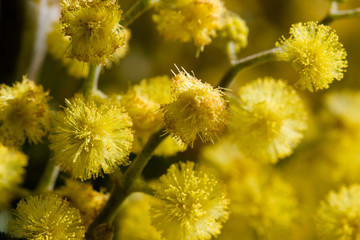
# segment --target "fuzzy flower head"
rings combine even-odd
[[[296,84],[296,85],[303,89],[307,89],[312,92],[321,89],[327,89],[334,79],[338,80],[342,80],[347,65],[346,56],[346,52],[337,35],[331,27],[317,24],[316,22],[309,22],[305,23],[298,23],[293,25],[290,30],[290,37],[286,40],[284,36],[276,44],[276,46],[281,48],[277,53],[280,59],[291,62],[296,71],[300,73],[300,78]]]
[[[36,143],[40,141],[43,136],[45,136],[49,128],[50,122],[50,112],[48,104],[49,97],[49,93],[43,90],[42,86],[38,86],[32,81],[23,76],[23,81],[15,83],[12,87],[2,84],[0,87],[0,140],[4,145],[15,146],[19,146],[23,144],[27,138],[30,143]]]
[[[153,225],[159,230],[166,239],[179,240],[207,240],[219,234],[223,223],[228,219],[228,209],[229,201],[226,197],[223,187],[216,179],[215,177],[207,173],[196,168],[193,162],[179,163],[181,164],[173,164],[168,170],[166,174],[161,177],[159,182],[155,186],[155,197],[160,200],[154,203],[150,211]]]
[[[168,104],[162,105],[161,110],[163,112],[164,120],[168,132],[170,132],[172,136],[179,139],[187,145],[193,146],[192,145],[198,135],[203,142],[214,142],[225,126],[229,114],[226,105],[226,101],[222,98],[223,93],[218,89],[214,89],[209,83],[203,83],[199,80],[186,72],[181,72],[174,76],[172,86],[172,101]]]
[[[360,239],[360,230],[359,226],[360,220],[360,185],[355,184],[348,187],[343,186],[339,192],[331,191],[327,197],[325,201],[322,201],[318,210],[317,215],[317,222],[316,226],[319,238],[319,239],[334,240],[345,240]]]
[[[157,30],[168,40],[179,40],[183,42],[189,42],[191,39],[197,47],[201,48],[211,43],[211,38],[215,36],[217,31],[221,26],[221,18],[224,11],[223,3],[219,0],[177,0],[173,1],[161,1],[157,8],[158,12],[153,16],[153,20],[157,23]]]
[[[120,165],[129,165],[128,156],[131,150],[133,140],[132,125],[131,119],[121,106],[116,102],[112,100],[106,100],[93,96],[86,99],[81,95],[77,95],[72,100],[66,100],[66,106],[56,114],[54,121],[54,127],[49,138],[51,142],[50,147],[54,152],[54,159],[61,169],[70,172],[74,178],[78,178],[84,180],[97,177],[103,173],[111,173]]]
[[[94,64],[105,64],[105,60],[110,57],[119,47],[124,47],[126,36],[119,22],[120,21],[122,12],[117,4],[115,0],[76,0],[72,1],[63,1],[62,6],[60,22],[62,23],[64,34],[71,37],[71,42],[69,50],[67,54],[69,58],[74,58],[80,61],[88,62]]]
[[[90,224],[98,215],[104,206],[110,195],[105,193],[94,190],[91,184],[87,183],[83,183],[70,179],[66,179],[66,185],[61,187],[55,191],[60,196],[69,200],[70,201],[70,205],[78,209],[82,218],[83,222],[86,227],[90,225]]]
[[[9,221],[8,230],[10,234],[16,237],[25,238],[31,240],[57,240],[61,239],[66,240],[73,240],[84,239],[85,235],[85,227],[83,226],[79,211],[76,209],[69,206],[70,203],[54,194],[45,194],[43,195],[27,197],[19,202],[16,209],[13,211],[14,217]]]
[[[24,168],[27,164],[27,157],[22,153],[14,149],[9,148],[4,146],[0,144],[0,197],[1,195],[0,202],[0,210],[8,203],[12,196],[12,193],[14,189],[18,184],[22,183],[23,177],[25,170]]]
[[[238,93],[240,99],[233,99],[231,106],[232,113],[232,121],[231,128],[241,151],[248,157],[266,162],[276,163],[279,159],[287,156],[291,154],[294,148],[299,142],[303,135],[302,133],[306,126],[306,115],[303,103],[295,91],[284,82],[280,80],[277,81],[271,78],[265,78],[256,80],[241,88]]]
[[[231,56],[234,52],[239,53],[241,49],[245,48],[248,43],[248,36],[249,30],[247,26],[245,21],[239,16],[227,10],[222,19],[222,24],[221,28],[218,32],[217,36],[218,44],[225,49],[228,55]]]

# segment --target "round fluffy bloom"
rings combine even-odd
[[[102,172],[107,173],[111,173],[120,165],[128,165],[128,156],[131,150],[133,140],[132,125],[131,119],[121,106],[116,101],[102,99],[92,96],[86,99],[81,95],[77,95],[72,100],[66,100],[66,106],[56,114],[54,121],[54,127],[49,137],[51,143],[50,147],[54,152],[54,159],[61,169],[70,172],[74,178],[79,178],[83,180],[102,175]]]
[[[195,164],[191,162],[177,164],[173,164],[168,170],[166,174],[161,177],[159,181],[155,186],[155,197],[160,200],[154,203],[150,210],[153,225],[159,230],[166,239],[179,240],[200,240],[211,239],[212,236],[217,236],[220,232],[222,225],[228,218],[228,209],[229,201],[226,197],[223,187],[216,179],[215,177],[205,172],[195,168]]]
[[[359,227],[360,217],[360,185],[355,184],[348,187],[343,186],[339,192],[331,191],[326,198],[326,200],[321,202],[320,206],[317,212],[317,222],[316,226],[319,238],[329,240],[343,240],[360,239],[360,231]]]
[[[241,49],[245,48],[248,43],[248,36],[249,30],[244,20],[240,17],[234,13],[227,11],[224,15],[222,19],[222,24],[221,28],[218,32],[218,36],[217,39],[220,40],[221,46],[225,46],[225,50],[230,57],[232,53],[239,53]]]
[[[249,157],[258,160],[275,163],[281,158],[285,157],[291,154],[294,148],[299,142],[302,137],[302,133],[306,126],[306,115],[303,103],[295,91],[284,82],[280,80],[277,81],[271,78],[265,78],[263,79],[258,79],[241,88],[238,93],[240,99],[233,99],[231,106],[232,113],[232,121],[231,128],[241,151]]]
[[[337,35],[331,27],[317,24],[316,22],[309,22],[305,23],[298,23],[293,25],[290,30],[290,36],[287,40],[283,36],[275,45],[281,48],[277,53],[280,59],[291,62],[296,71],[300,73],[300,78],[296,84],[296,85],[303,89],[307,89],[311,91],[322,89],[327,89],[329,85],[334,79],[341,80],[347,66],[346,56],[346,52]]]
[[[71,37],[71,41],[69,50],[67,54],[69,58],[74,58],[80,61],[88,62],[94,64],[105,64],[105,60],[110,57],[116,50],[116,49],[125,45],[125,41],[126,35],[119,23],[122,12],[117,4],[115,0],[75,0],[73,1],[63,1],[63,6],[61,12],[61,16],[60,20],[62,24],[65,35]]]
[[[153,20],[157,23],[157,30],[163,35],[165,39],[172,40],[179,40],[183,42],[187,42],[193,40],[194,44],[200,48],[211,43],[211,38],[215,36],[217,31],[221,26],[221,18],[224,11],[223,3],[219,0],[177,0],[173,1],[161,1],[157,8],[158,12],[153,16]]]
[[[23,76],[23,81],[15,83],[12,87],[2,84],[0,87],[0,141],[5,145],[12,145],[19,146],[23,144],[27,138],[30,143],[36,143],[40,141],[43,136],[45,136],[49,128],[50,122],[50,112],[48,104],[49,94],[43,90],[42,86],[38,86],[32,81]]]
[[[222,131],[226,124],[228,116],[228,110],[226,107],[226,102],[222,96],[222,92],[218,89],[214,89],[210,84],[201,82],[201,81],[185,72],[181,72],[173,78],[172,91],[172,101],[168,104],[162,105],[161,110],[162,111],[167,131],[171,133],[172,136],[179,139],[187,145],[192,145],[198,135],[203,142],[213,142]]]
[[[59,188],[55,191],[59,196],[64,197],[70,201],[70,205],[78,209],[80,213],[82,220],[85,226],[88,227],[91,223],[98,215],[104,206],[109,197],[109,194],[106,194],[101,191],[99,192],[94,190],[91,184],[86,183],[82,183],[71,179],[66,179],[66,185]]]
[[[16,150],[4,146],[0,144],[0,197],[1,195],[0,202],[0,210],[8,203],[12,196],[12,192],[16,186],[22,182],[25,171],[24,167],[27,165],[27,157],[23,153]]]
[[[13,213],[14,217],[10,221],[8,227],[9,233],[17,237],[33,240],[56,240],[60,239],[69,240],[73,239],[74,240],[84,239],[85,235],[85,228],[82,224],[80,214],[78,210],[69,206],[69,202],[53,194],[43,194],[45,195],[34,196],[30,196],[20,201]]]

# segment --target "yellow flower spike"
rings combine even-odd
[[[67,199],[70,201],[70,205],[78,209],[79,209],[83,222],[86,228],[87,228],[98,215],[106,203],[110,195],[105,193],[101,191],[99,192],[93,189],[92,185],[87,183],[83,183],[69,179],[65,180],[66,185],[59,188],[55,191],[59,196]]]
[[[356,184],[346,187],[344,186],[337,192],[332,191],[327,195],[326,200],[322,201],[319,208],[317,212],[316,221],[316,226],[319,239],[334,240],[360,239],[360,231],[359,227],[360,217],[360,185]]]
[[[221,26],[221,18],[224,11],[223,3],[219,0],[178,0],[174,1],[162,1],[158,6],[158,12],[153,17],[154,22],[157,23],[157,29],[165,39],[172,40],[179,40],[183,42],[188,42],[192,39],[196,46],[202,49],[204,46],[211,43],[211,38],[216,36],[216,32]]]
[[[281,80],[277,81],[271,78],[265,78],[263,79],[258,79],[241,88],[238,92],[239,100],[234,99],[230,107],[232,111],[232,115],[231,128],[241,151],[247,156],[260,161],[276,163],[279,159],[290,155],[303,136],[302,132],[307,128],[306,119],[306,115],[304,105],[300,98],[294,90]]]
[[[131,150],[133,140],[132,121],[121,105],[112,100],[99,99],[98,97],[91,96],[86,100],[82,95],[78,95],[71,99],[66,101],[66,106],[56,114],[54,121],[54,127],[49,137],[51,143],[50,147],[54,152],[54,159],[61,169],[70,172],[74,178],[78,178],[84,180],[100,176],[104,173],[108,174],[113,172],[120,165],[129,165],[128,156]]]
[[[75,240],[84,239],[85,235],[85,227],[83,226],[79,211],[75,208],[69,207],[69,202],[61,198],[54,194],[45,194],[37,196],[30,196],[23,199],[18,203],[17,208],[13,211],[14,217],[9,221],[8,230],[10,234],[16,237],[29,239],[30,240]]]
[[[4,146],[0,143],[0,203],[0,210],[9,203],[12,197],[14,189],[18,185],[23,182],[23,176],[25,172],[24,168],[27,164],[27,157],[21,152]]]
[[[164,238],[175,240],[207,240],[217,236],[220,232],[223,224],[227,219],[229,214],[228,209],[229,201],[226,196],[222,185],[217,181],[215,177],[207,173],[196,168],[193,162],[180,163],[171,165],[166,174],[162,176],[157,184],[155,184],[155,197],[160,200],[154,202],[150,210],[153,225],[161,232]]]
[[[50,110],[48,105],[49,93],[43,90],[42,86],[38,86],[32,81],[28,79],[24,76],[22,82],[17,82],[11,87],[4,84],[0,85],[0,142],[8,146],[21,146],[27,138],[30,143],[36,143],[40,142],[42,137],[46,135],[50,125]]]
[[[291,62],[296,71],[300,73],[300,78],[295,85],[303,89],[307,89],[312,92],[322,89],[327,89],[334,80],[342,80],[347,65],[346,56],[346,52],[339,40],[338,36],[332,28],[324,25],[320,25],[315,22],[308,22],[306,23],[298,23],[293,25],[290,30],[290,37],[286,40],[283,36],[276,44],[276,46],[281,48],[277,53],[280,59]]]
[[[107,59],[111,58],[112,54],[119,48],[125,47],[126,34],[119,23],[122,12],[117,4],[115,0],[76,0],[72,1],[63,1],[60,22],[62,23],[64,35],[72,37],[69,50],[67,54],[68,57],[93,64],[105,64]]]
[[[184,144],[192,146],[192,145],[198,135],[203,142],[213,142],[223,130],[226,124],[229,113],[226,106],[226,102],[223,98],[223,93],[218,89],[214,89],[209,83],[203,83],[196,78],[185,72],[180,72],[173,78],[172,91],[172,101],[168,104],[162,105],[161,110],[162,111],[167,131],[171,133],[172,136],[181,140]]]

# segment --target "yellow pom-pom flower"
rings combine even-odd
[[[231,106],[232,113],[232,121],[231,128],[241,151],[248,157],[266,162],[276,163],[279,159],[290,155],[295,147],[303,136],[302,132],[306,127],[306,115],[303,103],[295,91],[284,82],[280,80],[277,81],[271,78],[265,78],[263,79],[258,79],[241,88],[238,93],[240,99],[233,99]]]
[[[54,127],[49,138],[51,142],[50,147],[54,152],[54,159],[61,169],[70,172],[74,178],[78,178],[84,180],[97,177],[106,173],[112,173],[120,165],[129,165],[128,156],[131,150],[133,140],[132,123],[130,118],[121,105],[112,100],[106,100],[93,96],[86,99],[81,95],[77,95],[72,100],[66,100],[66,106],[56,114],[54,121]]]
[[[244,20],[239,16],[234,13],[227,11],[224,15],[222,19],[222,24],[221,28],[218,32],[218,36],[217,39],[220,40],[220,47],[225,46],[225,50],[230,57],[234,52],[239,53],[241,49],[245,48],[248,43],[248,36],[249,30]]]
[[[38,143],[42,137],[46,135],[50,125],[50,112],[48,104],[49,97],[49,93],[43,90],[42,86],[38,86],[32,81],[23,76],[23,81],[15,83],[12,87],[2,84],[0,87],[0,140],[4,145],[13,146],[19,146],[23,144],[27,138],[30,143]]]
[[[68,57],[78,59],[76,60],[87,62],[94,64],[105,64],[107,58],[111,58],[111,55],[120,47],[124,47],[126,35],[119,23],[122,12],[117,4],[115,0],[76,0],[72,1],[63,1],[63,6],[61,12],[60,22],[62,23],[64,35],[71,37],[71,41],[69,50],[67,53]]]
[[[55,191],[61,197],[68,199],[70,203],[70,205],[78,209],[80,212],[81,217],[85,227],[88,227],[91,223],[98,215],[106,203],[109,197],[109,194],[106,194],[101,191],[99,192],[94,190],[91,184],[86,183],[82,183],[71,179],[66,179],[66,185],[61,187]]]
[[[9,202],[12,197],[13,192],[16,188],[16,186],[22,182],[25,171],[24,167],[27,165],[27,157],[22,153],[14,149],[9,148],[4,146],[0,144],[0,203],[0,210]]]
[[[359,227],[360,217],[360,185],[356,184],[348,187],[343,186],[339,192],[331,191],[326,198],[326,200],[321,202],[320,206],[317,212],[317,221],[316,226],[319,238],[319,239],[334,240],[343,240],[360,239],[360,231]]]
[[[163,35],[165,39],[172,40],[179,40],[183,42],[188,42],[192,39],[196,46],[201,48],[211,43],[211,38],[216,36],[216,30],[220,29],[221,25],[221,18],[224,11],[223,3],[219,0],[177,0],[175,1],[161,1],[158,5],[158,12],[153,16],[153,20],[157,23],[157,30]]]
[[[162,111],[167,131],[171,133],[172,136],[179,139],[187,145],[193,146],[192,145],[198,135],[203,142],[214,142],[214,141],[222,131],[226,124],[229,113],[226,105],[226,101],[222,98],[223,93],[218,89],[214,89],[209,83],[203,83],[196,78],[185,72],[181,72],[173,78],[172,91],[172,101],[168,104],[162,105],[161,110]]]
[[[295,69],[300,74],[300,78],[295,85],[303,89],[307,89],[311,91],[322,89],[327,89],[334,79],[338,80],[342,80],[347,65],[346,56],[346,52],[337,35],[331,27],[319,24],[315,22],[309,22],[305,23],[298,23],[293,25],[290,30],[290,37],[286,40],[283,36],[275,45],[281,49],[277,52],[279,58],[286,61],[290,61]]]
[[[161,232],[164,238],[175,240],[202,240],[211,239],[213,235],[216,237],[220,232],[222,225],[228,218],[228,209],[229,201],[226,196],[222,185],[217,181],[215,177],[203,171],[196,168],[194,162],[185,162],[187,163],[174,164],[168,169],[167,174],[163,175],[155,186],[155,196],[160,201],[154,202],[150,211],[153,225]]]
[[[14,217],[9,221],[8,230],[10,234],[16,237],[25,238],[31,240],[75,240],[84,239],[85,235],[85,227],[83,226],[79,211],[76,209],[69,206],[70,203],[54,194],[43,194],[45,195],[34,196],[30,196],[20,201],[13,213]]]

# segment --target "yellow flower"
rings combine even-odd
[[[153,20],[157,23],[157,30],[163,35],[165,39],[172,40],[179,40],[183,42],[188,42],[192,39],[196,46],[201,48],[211,43],[211,38],[216,36],[216,32],[221,26],[221,18],[224,11],[223,3],[219,0],[178,0],[174,1],[161,1],[158,7],[158,13],[153,16]]]
[[[307,89],[312,92],[312,91],[322,89],[327,89],[329,85],[334,79],[341,80],[347,66],[346,56],[346,52],[334,30],[327,26],[323,25],[319,25],[315,22],[295,23],[290,30],[290,36],[287,40],[283,37],[276,44],[276,46],[281,48],[277,53],[280,59],[291,62],[296,71],[300,73],[300,78],[295,85],[303,89]]]
[[[51,142],[50,147],[54,152],[54,159],[61,169],[70,172],[74,178],[78,178],[82,180],[93,178],[103,175],[103,173],[112,173],[120,165],[129,165],[128,156],[131,150],[133,140],[132,125],[131,119],[121,106],[115,101],[102,99],[92,96],[85,100],[82,95],[78,95],[70,100],[66,100],[66,107],[57,113],[54,122],[54,127],[49,138]]]
[[[57,240],[62,239],[66,240],[77,239],[84,239],[85,235],[85,229],[82,223],[79,211],[75,208],[69,207],[69,203],[54,194],[43,194],[45,195],[34,196],[30,196],[20,201],[13,213],[14,217],[10,221],[8,227],[8,232],[14,236],[31,240]]]
[[[88,62],[94,64],[105,64],[107,58],[111,58],[111,55],[115,52],[117,48],[125,46],[125,42],[126,34],[119,23],[122,12],[117,4],[115,0],[75,0],[73,1],[63,1],[60,20],[62,24],[65,35],[71,37],[71,42],[69,50],[67,54],[69,58],[74,58],[80,61]]]
[[[240,50],[246,47],[248,43],[248,36],[249,30],[244,20],[236,14],[229,11],[227,11],[222,18],[222,25],[218,32],[218,36],[217,39],[220,40],[220,46],[225,46],[228,55],[232,56],[230,55],[234,52],[239,54]]]
[[[82,220],[86,228],[90,225],[92,221],[96,218],[106,203],[109,197],[109,194],[106,194],[101,191],[99,192],[94,190],[91,184],[86,183],[82,183],[71,179],[66,179],[66,185],[61,187],[55,191],[61,197],[68,199],[70,203],[70,205],[78,209],[80,213]]]
[[[11,87],[4,84],[0,85],[0,141],[5,145],[12,146],[19,146],[23,144],[27,138],[30,143],[36,143],[40,141],[42,137],[46,135],[50,124],[50,112],[48,104],[49,94],[43,90],[42,86],[38,86],[32,81],[23,76],[23,80],[21,83],[17,82]]]
[[[194,162],[185,162],[187,163],[174,164],[168,169],[167,174],[163,175],[155,186],[155,197],[160,200],[155,202],[150,210],[153,225],[161,232],[164,238],[175,240],[203,240],[210,239],[217,236],[220,232],[222,225],[228,218],[228,209],[229,201],[226,197],[223,187],[216,179],[215,177],[207,173],[196,168]]]
[[[320,206],[317,212],[317,221],[316,226],[319,238],[319,239],[334,240],[341,240],[360,239],[360,231],[359,227],[360,217],[360,185],[355,184],[348,187],[343,186],[339,192],[331,191],[326,198],[326,200],[321,202]]]
[[[303,136],[302,132],[306,127],[306,115],[303,104],[300,98],[294,90],[288,86],[281,80],[277,81],[271,78],[265,78],[263,79],[258,79],[241,88],[238,93],[239,99],[234,98],[230,107],[232,111],[232,122],[231,126],[233,136],[235,137],[241,151],[247,156],[257,160],[261,160],[267,162],[276,163],[279,159],[290,155]]]
[[[0,143],[0,203],[0,210],[7,204],[12,197],[14,189],[23,181],[23,176],[25,172],[24,168],[27,164],[27,157],[23,153],[16,150],[4,146]]]
[[[172,136],[179,139],[187,145],[193,146],[192,145],[198,135],[203,142],[214,142],[225,126],[228,116],[228,112],[225,101],[222,97],[222,92],[218,89],[214,89],[210,84],[201,82],[201,81],[185,72],[181,72],[173,78],[172,91],[172,101],[168,104],[162,105],[161,110],[163,113],[167,131],[171,133]]]

